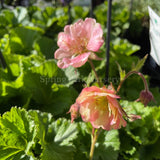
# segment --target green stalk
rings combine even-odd
[[[96,71],[93,63],[92,60],[88,59],[88,63],[89,62],[91,67],[94,72],[95,76],[97,80],[97,82],[100,88],[101,86],[100,81],[98,75]]]
[[[93,158],[94,150],[96,141],[97,141],[99,135],[101,130],[99,129],[98,131],[93,128],[92,129],[91,142],[90,154],[89,155],[89,160],[92,160]]]
[[[89,160],[92,160],[93,158],[94,151],[95,147],[95,144],[97,140],[101,130],[100,129],[96,130],[94,129],[96,128],[92,128],[91,143],[90,153],[89,156]],[[93,62],[89,59],[88,62],[89,62],[92,69],[95,75],[97,82],[100,88],[101,86],[100,81],[97,73],[94,66]]]

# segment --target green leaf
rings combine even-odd
[[[97,142],[95,145],[94,160],[102,159],[103,160],[117,160],[118,156],[119,149],[120,145],[118,133],[118,130],[112,130],[108,131],[103,131],[101,132]]]
[[[118,53],[127,55],[128,56],[135,52],[139,50],[141,48],[137,45],[134,45],[130,43],[129,42],[128,40],[124,39],[116,38],[113,42],[112,40],[113,47],[114,48],[112,48],[114,52],[118,52]]]
[[[72,141],[77,138],[77,126],[76,124],[66,120],[67,119],[58,119],[58,120],[54,122],[49,126],[47,134],[45,139],[46,141],[46,142],[43,146],[42,144],[43,150],[41,157],[42,160],[62,160],[64,159],[69,160],[73,160],[73,153],[75,150]]]
[[[89,8],[87,7],[77,6],[73,6],[71,9],[71,13],[72,17],[76,20],[77,19],[81,19],[79,18],[83,19],[87,17],[89,13]]]
[[[14,14],[16,18],[18,24],[27,25],[29,24],[29,18],[27,8],[23,7],[16,7],[13,11]]]
[[[140,76],[136,75],[132,75],[126,79],[124,83],[123,83],[119,93],[120,94],[122,99],[126,99],[130,101],[134,101],[138,99],[141,91],[145,88],[144,87],[143,81]]]
[[[129,19],[129,13],[127,7],[121,3],[117,3],[115,0],[112,4],[112,15],[111,19],[112,23],[112,34],[117,37],[117,36],[122,35],[123,35],[124,31],[125,33],[127,28],[128,30],[129,25],[128,21]],[[106,6],[108,6],[108,2],[106,0],[105,2],[95,8],[94,13],[96,17],[96,20],[101,24],[103,28],[105,28],[107,20],[106,16],[108,7]]]
[[[69,86],[73,84],[73,83],[77,81],[80,75],[80,73],[73,67],[71,66],[63,70],[65,74],[68,79],[68,81],[67,85],[69,85]]]
[[[44,21],[46,26],[49,27],[56,21],[57,21],[56,12],[56,8],[50,7],[46,7],[42,13],[43,21]]]
[[[140,152],[140,159],[143,160],[159,159],[160,159],[159,147],[160,141],[160,137],[156,142],[155,144],[144,146],[146,147],[141,147]]]
[[[42,32],[39,28],[33,27],[17,27],[11,30],[10,41],[10,47],[12,52],[14,53],[21,54],[26,55],[24,54],[29,55],[31,51],[32,49],[33,51],[33,46],[38,37],[42,34]]]
[[[15,96],[17,94],[17,90],[21,88],[23,85],[23,74],[20,62],[21,59],[23,59],[23,57],[19,55],[12,54],[9,56],[4,54],[5,59],[7,64],[7,67],[4,71],[2,68],[1,73],[1,81],[2,79],[1,83],[2,87],[3,88],[1,93],[0,96],[9,96],[7,97]]]
[[[150,90],[154,97],[156,102],[152,101],[148,104],[151,106],[154,106],[160,104],[160,97],[159,99],[160,95],[159,87],[153,87],[155,88],[150,88]]]
[[[54,41],[51,39],[47,37],[44,36],[42,37],[36,41],[36,43],[34,47],[36,50],[37,51],[42,53],[46,58],[46,59],[50,59],[52,58],[53,60],[54,56],[54,52],[57,48]]]
[[[46,109],[47,111],[52,112],[56,115],[61,113],[65,112],[65,113],[69,111],[70,106],[74,103],[75,103],[75,100],[78,96],[78,94],[76,90],[72,87],[67,87],[63,85],[61,85],[53,84],[52,87],[52,92],[51,94],[52,96],[50,100],[50,105],[48,102],[48,105]]]
[[[65,160],[63,159],[69,160],[73,160],[73,154],[74,148],[69,146],[60,146],[56,144],[52,143],[50,144],[49,144],[45,146],[43,151],[42,153],[41,160]]]
[[[35,6],[33,6],[29,8],[29,12],[31,12],[31,19],[32,23],[36,26],[38,26],[42,28],[45,28],[45,24],[46,25],[44,21],[42,20],[44,20],[42,16],[42,12],[40,8],[37,7],[36,9]]]
[[[34,64],[37,59],[38,61],[38,57],[32,56],[34,58],[33,65],[30,67],[29,72],[36,73],[40,75],[40,79],[41,83],[45,83],[46,85],[50,83],[51,84],[55,83],[60,84],[64,84],[69,86],[74,83],[77,79],[79,75],[78,71],[77,74],[74,67],[69,67],[63,70],[59,68],[58,69],[57,63],[54,59],[46,60],[45,60],[41,58],[40,60],[41,61],[36,64]],[[28,58],[25,63],[27,63],[27,65],[30,65],[30,58]]]
[[[135,141],[134,142],[134,138],[133,140],[129,134],[127,134],[127,133],[125,129],[126,128],[123,128],[119,130],[120,146],[120,154],[124,155],[122,156],[124,157],[126,156],[129,160],[129,157],[134,157],[134,154],[137,152],[139,144]]]
[[[142,116],[142,120],[138,120],[133,122],[126,128],[129,135],[130,134],[134,140],[141,144],[150,144],[154,143],[157,139],[159,135],[159,133],[157,131],[157,126],[153,125],[154,124],[154,120],[152,116],[154,110],[151,108],[145,107],[147,108],[142,108],[143,104],[139,103],[133,103],[131,107],[133,108],[133,114],[137,114],[141,116]],[[140,106],[143,111],[144,112],[140,112]]]
[[[30,11],[31,9],[35,12],[32,13],[32,21],[35,25],[40,26],[40,27],[45,29],[49,27],[51,27],[52,24],[57,21],[56,10],[56,8],[51,7],[47,6],[49,7],[45,7],[42,11],[42,9],[30,7]]]
[[[28,113],[26,110],[14,107],[13,107],[10,112],[6,112],[0,119],[0,152],[1,156],[0,159],[4,160],[4,159],[8,160],[11,159],[15,160],[19,159],[26,160],[36,160],[39,156],[43,160],[60,160],[65,159],[69,160],[73,159],[73,155],[75,148],[73,144],[73,140],[77,139],[77,127],[76,123],[71,123],[71,120],[61,119],[61,118],[55,121],[54,120],[51,114],[30,110]],[[38,142],[40,146],[37,149]],[[36,158],[33,153],[33,152],[36,153]]]
[[[5,34],[1,40],[0,39],[1,52],[6,55],[10,54],[10,50],[9,41],[9,34]]]
[[[23,89],[32,95],[32,99],[36,102],[42,111],[45,111],[53,113],[55,115],[62,113],[65,110],[69,110],[70,104],[71,106],[74,102],[76,97],[77,97],[77,93],[74,88],[63,85],[63,84],[67,84],[72,83],[68,81],[68,79],[71,81],[73,77],[73,81],[75,81],[74,78],[76,76],[71,76],[74,75],[73,70],[74,72],[73,68],[69,68],[65,70],[65,73],[60,69],[57,66],[56,62],[53,60],[44,61],[43,63],[34,65],[29,68],[27,66],[31,64],[29,63],[28,65],[28,60],[26,60],[25,64],[28,69],[24,71],[23,81],[24,83],[24,87]],[[65,76],[65,74],[68,74],[68,77]]]
[[[148,56],[147,54],[146,56],[145,56],[140,60],[138,61],[136,65],[132,66],[132,71],[140,71],[140,70],[143,66]]]
[[[54,120],[52,114],[43,112],[41,112],[38,110],[29,110],[28,113],[30,116],[30,117],[34,122],[37,127],[37,138],[38,138],[41,145],[45,145],[45,138],[48,131],[48,128],[49,126],[53,121]]]
[[[54,67],[55,63],[49,63],[53,61],[48,61],[44,67],[43,66],[37,67],[37,71],[35,66],[32,71],[30,70],[24,73],[23,82],[24,80],[24,90],[31,94],[33,99],[42,111],[45,111],[53,113],[55,115],[62,113],[63,113],[64,110],[69,110],[70,104],[71,106],[74,102],[76,97],[77,97],[77,93],[74,88],[65,86],[66,85],[55,84],[58,83],[66,83],[64,82],[68,79],[65,77],[58,77],[58,73]],[[49,67],[45,68],[43,68],[47,66]],[[45,75],[49,75],[50,76],[45,76]]]
[[[10,102],[11,104],[6,106],[18,105],[25,106],[25,108],[29,107],[34,106],[33,108],[38,109],[38,108],[44,111],[47,111],[55,114],[56,115],[62,113],[63,111],[67,112],[77,96],[77,93],[74,88],[68,86],[74,83],[77,79],[78,73],[76,75],[73,67],[70,67],[64,70],[64,71],[58,68],[55,60],[46,60],[42,57],[35,55],[31,55],[27,57],[13,54],[9,56],[6,55],[6,60],[8,65],[8,69],[11,69],[10,74],[5,70],[1,70],[1,85],[0,92],[3,97],[3,101],[0,99],[1,104],[6,105],[4,102],[8,104],[7,101],[14,97],[18,98],[15,103]],[[38,105],[33,105],[32,101],[36,104]],[[4,99],[5,96],[5,101]]]
[[[14,159],[32,160],[36,159],[33,154],[32,151],[33,144],[35,143],[36,131],[36,127],[35,129],[33,121],[31,121],[26,111],[22,109],[18,108],[12,108],[10,112],[6,112],[0,119],[0,160],[7,160],[11,159],[16,160]]]
[[[86,85],[88,88],[91,84],[92,83],[94,82],[95,76],[93,71],[91,72],[90,72],[86,81]]]
[[[57,77],[59,76],[60,79],[60,76],[64,76],[63,73],[63,71],[58,68],[56,63],[55,60],[48,60],[46,61],[45,61],[42,63],[38,65],[33,65],[35,66],[31,67],[31,71],[34,73],[40,74],[41,76],[45,76],[50,78],[58,76]]]
[[[21,75],[14,81],[7,82],[5,81],[0,82],[2,83],[2,91],[1,96],[9,96],[10,97],[16,94],[17,93],[17,89],[21,88],[23,85],[23,75]]]
[[[88,123],[84,122],[78,122],[77,124],[78,132],[78,136],[76,140],[75,139],[74,144],[76,147],[76,151],[74,155],[74,159],[81,160],[81,159],[86,160],[88,160],[89,156],[90,149],[91,143],[92,126],[88,121]]]
[[[7,64],[7,67],[4,71],[2,68],[1,73],[1,77],[2,89],[3,87],[1,94],[2,97],[7,96],[9,97],[14,96],[18,93],[20,93],[16,91],[21,88],[23,85],[23,69],[21,68],[21,64],[20,62],[24,57],[20,55],[12,54],[8,56],[8,54],[6,55],[4,54],[5,59]]]
[[[154,149],[157,150],[157,147],[156,147],[159,142],[160,132],[160,122],[159,124],[160,118],[160,107],[144,107],[144,105],[142,103],[138,102],[134,102],[122,101],[121,104],[124,108],[128,115],[130,114],[134,114],[142,116],[140,120],[136,120],[132,122],[128,122],[128,123],[125,129],[124,127],[125,133],[123,130],[123,136],[126,135],[123,138],[121,133],[121,142],[122,144],[126,141],[128,142],[128,146],[125,150],[124,145],[121,145],[123,148],[123,150],[126,154],[127,155],[128,153],[133,156],[132,154],[136,155],[137,158],[142,159],[143,159],[144,156],[144,159],[152,159],[156,157],[154,153],[155,153]],[[148,151],[148,152],[145,151],[149,150]],[[145,156],[142,155],[145,154]],[[157,156],[159,156],[158,153]]]
[[[14,14],[11,10],[7,9],[6,9],[2,10],[2,12],[0,14],[0,26],[9,27],[13,26],[17,24],[17,20]]]
[[[124,80],[126,74],[124,69],[123,71],[121,67],[118,63],[117,61],[117,65],[119,70],[120,77],[120,81]]]
[[[93,156],[93,160],[100,160],[98,159],[105,160],[115,160],[117,159],[120,145],[118,133],[118,130],[113,130],[109,131],[101,130],[100,134],[97,141],[95,145],[94,155]],[[89,157],[89,155],[91,143],[92,125],[89,123],[83,122],[79,122],[78,125],[78,137],[74,142],[74,143],[76,147],[75,159],[80,160],[82,159],[87,160]]]

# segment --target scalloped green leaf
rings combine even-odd
[[[20,27],[13,28],[11,31],[10,36],[10,47],[12,52],[17,54],[28,55],[30,54],[33,49],[34,44],[36,40],[37,40],[39,36],[40,37],[43,32],[44,31],[37,27],[24,26],[20,26]]]
[[[147,106],[146,108],[142,103],[138,102],[134,102],[122,101],[121,104],[124,108],[124,109],[127,113],[128,114],[133,114],[140,115],[141,119],[133,121],[134,122],[128,122],[127,126],[121,131],[120,129],[121,135],[121,142],[123,145],[121,145],[123,152],[123,154],[127,156],[128,158],[128,154],[132,155],[132,157],[136,156],[138,158],[143,160],[144,159],[153,159],[159,156],[159,154],[155,154],[155,149],[157,152],[157,147],[156,147],[159,142],[160,132],[160,107],[156,106],[152,107]],[[129,149],[126,149],[124,145],[126,141],[128,141],[127,148]],[[126,136],[122,138],[122,134],[123,132],[123,136],[125,135]],[[145,155],[145,156],[142,155],[146,154]]]
[[[45,56],[46,59],[50,59],[52,58],[53,60],[54,56],[54,52],[57,48],[56,44],[55,46],[55,41],[52,39],[48,37],[44,36],[43,36],[37,40],[34,46],[34,47],[37,52],[41,52],[43,56]]]
[[[71,104],[72,104],[77,96],[77,93],[75,89],[71,87],[68,87],[64,85],[57,84],[54,82],[61,83],[63,79],[66,80],[65,77],[54,77],[50,78],[46,76],[42,76],[41,74],[30,72],[32,71],[29,71],[25,73],[24,78],[24,82],[25,90],[32,95],[32,98],[36,103],[39,107],[40,110],[53,113],[55,115],[62,113],[63,113],[64,110],[68,111]]]
[[[129,56],[133,53],[139,50],[141,48],[137,45],[134,45],[130,43],[127,39],[123,39],[118,38],[114,39],[114,41],[112,41],[112,46],[113,44],[112,49],[114,52],[117,52],[121,54],[126,54],[124,55]]]
[[[157,143],[154,144],[145,146],[145,147],[140,148],[140,158],[141,160],[145,160],[158,159],[156,160],[160,159],[160,154],[159,150],[160,138],[155,142]]]
[[[29,110],[28,113],[30,116],[30,117],[34,122],[37,127],[37,137],[39,140],[40,144],[44,145],[45,143],[45,138],[48,131],[48,128],[49,126],[53,121],[54,120],[52,114],[44,112],[40,112],[39,110]]]
[[[95,145],[95,149],[94,156],[93,160],[99,160],[97,159],[108,160],[117,160],[118,156],[118,153],[120,148],[120,144],[118,130],[111,130],[109,131],[103,131],[101,132],[97,142]]]
[[[4,113],[0,120],[0,160],[13,160],[17,159],[28,160],[36,160],[33,153],[32,152],[32,148],[35,142],[36,133],[36,129],[34,125],[33,121],[31,121],[27,113],[24,109],[14,107],[8,112]]]
[[[77,132],[78,134],[76,122],[75,124],[70,122],[72,121],[61,118],[49,125],[47,133],[45,137],[45,141],[42,145],[43,151],[41,157],[42,160],[62,160],[64,159],[69,160],[73,160],[73,156],[75,149],[72,141],[77,138]]]

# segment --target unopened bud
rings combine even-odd
[[[131,114],[129,115],[128,116],[128,117],[130,121],[134,121],[138,119],[141,119],[141,116],[132,114]]]
[[[145,105],[143,106],[147,106],[147,105],[150,101],[154,100],[154,98],[151,92],[147,90],[142,90],[140,94],[139,100]]]
[[[68,113],[71,113],[71,122],[73,122],[75,118],[77,118],[79,114],[79,107],[76,103],[72,105]]]

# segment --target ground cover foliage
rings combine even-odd
[[[54,58],[54,53],[57,48],[57,36],[60,31],[63,31],[64,26],[68,23],[68,7],[50,7],[40,8],[36,6],[31,6],[27,8],[21,7],[17,7],[13,9],[4,9],[0,11],[0,47],[6,62],[6,67],[0,66],[0,110],[1,114],[0,119],[0,160],[15,160],[19,159],[26,160],[36,160],[40,159],[45,160],[83,160],[88,159],[89,154],[91,126],[89,123],[85,123],[78,119],[73,123],[71,123],[69,114],[66,114],[73,103],[84,86],[96,85],[95,78],[91,72],[89,64],[77,69],[70,67],[66,69],[59,69]],[[103,131],[100,136],[97,142],[94,156],[94,160],[122,160],[126,159],[135,160],[143,160],[160,159],[159,147],[160,139],[160,111],[159,88],[150,88],[156,100],[156,103],[152,102],[146,107],[139,102],[135,102],[143,88],[143,82],[138,76],[133,75],[123,84],[119,94],[121,97],[120,103],[128,113],[132,113],[140,115],[143,118],[131,123],[129,121],[126,127],[119,130]],[[110,62],[110,67],[109,80],[116,88],[120,81],[128,71],[140,71],[145,61],[146,57],[140,59],[132,54],[141,48],[139,46],[131,43],[126,39],[122,38],[126,30],[130,27],[129,18],[129,10],[116,1],[113,5]],[[106,23],[107,1],[94,9],[94,15],[97,21],[101,24],[104,31],[104,39],[106,34]],[[72,6],[71,11],[71,18],[73,23],[80,18],[84,19],[85,17],[89,16],[89,7]],[[106,49],[104,44],[98,56],[104,59],[94,63],[101,80],[105,82],[105,53]],[[141,14],[136,11],[133,15],[133,21],[137,20],[138,31],[140,32],[143,26],[139,23],[141,18],[146,14]],[[149,76],[145,76],[149,84]]]

